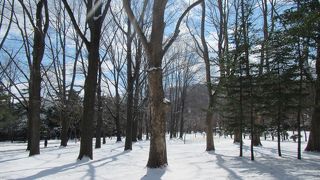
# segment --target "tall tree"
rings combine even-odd
[[[85,45],[88,51],[88,69],[84,87],[85,93],[84,91],[83,113],[83,117],[81,121],[81,137],[80,152],[78,158],[80,160],[84,157],[93,158],[92,148],[93,128],[93,119],[95,110],[95,106],[97,83],[97,77],[100,58],[99,50],[101,37],[102,27],[105,18],[109,8],[111,0],[109,0],[105,3],[100,0],[89,0],[86,2],[87,14],[86,20],[89,26],[90,34],[90,41],[87,39],[81,30],[67,1],[68,0],[62,0],[69,15],[73,25],[76,31],[81,38]]]
[[[98,79],[97,96],[97,112],[96,110],[97,116],[96,133],[96,139],[95,148],[101,148],[101,137],[102,133],[103,119],[102,114],[103,116],[102,101],[102,90],[101,86],[102,74],[102,62],[99,62],[99,68]]]
[[[207,110],[206,119],[206,151],[208,151],[215,150],[213,137],[212,124],[212,120],[214,101],[214,94],[215,96],[213,85],[211,78],[211,68],[209,54],[208,46],[205,37],[205,24],[206,10],[205,0],[203,0],[201,5],[202,9],[201,24],[201,41],[203,49],[203,58],[205,62],[206,76],[206,83],[209,96],[209,102]]]
[[[316,0],[311,0],[306,3],[303,9],[302,7],[302,12],[307,12],[307,15],[302,16],[304,19],[304,26],[302,26],[303,29],[303,34],[307,28],[309,31],[307,34],[313,39],[315,43],[316,53],[316,71],[315,88],[315,92],[314,107],[312,116],[310,133],[308,143],[306,148],[304,149],[307,151],[316,151],[320,152],[320,31],[319,33],[320,25],[320,2]]]
[[[168,0],[159,0],[153,2],[152,15],[152,19],[151,38],[148,42],[147,38],[139,24],[131,8],[130,4],[128,0],[123,0],[124,7],[128,15],[128,17],[141,41],[147,56],[149,64],[148,75],[149,88],[150,96],[150,103],[152,120],[151,121],[151,135],[149,157],[148,161],[147,166],[151,168],[156,168],[161,167],[167,165],[167,156],[165,136],[165,108],[164,95],[162,81],[162,59],[166,52],[178,36],[179,32],[179,28],[183,18],[190,10],[201,2],[201,0],[197,1],[187,8],[179,18],[175,28],[174,34],[163,48],[163,44],[165,24],[164,20],[166,7]]]
[[[18,0],[22,6],[24,11],[27,15],[32,26],[34,30],[33,49],[33,58],[31,67],[30,71],[29,92],[29,103],[28,116],[30,136],[30,151],[29,156],[40,154],[40,149],[39,145],[40,141],[40,116],[41,96],[40,94],[41,90],[41,63],[44,55],[45,45],[45,38],[48,30],[49,24],[49,14],[48,9],[47,0],[39,0],[36,7],[36,23],[34,23],[34,19],[32,18],[31,11],[29,11],[22,0]],[[43,18],[43,8],[45,13],[45,18]]]

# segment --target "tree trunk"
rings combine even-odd
[[[127,40],[127,45],[126,43],[127,49],[127,53],[126,57],[127,61],[127,115],[126,134],[125,145],[124,150],[132,150],[132,143],[133,135],[132,137],[133,121],[133,98],[134,80],[132,76],[132,59],[131,48],[132,44],[131,31],[130,29],[131,25],[129,19],[127,25],[128,25]]]
[[[137,137],[140,142],[142,140],[143,132],[143,126],[142,121],[143,123],[143,118],[144,114],[141,112],[139,112],[139,116],[140,116],[138,120],[138,133]]]
[[[162,71],[160,70],[149,71],[148,81],[149,80],[150,99],[151,117],[152,117],[151,122],[151,135],[150,146],[149,157],[148,161],[147,166],[151,168],[156,168],[161,167],[167,165],[167,154],[166,150],[165,129],[166,125],[165,118],[165,105],[163,101],[164,95],[162,84]]]
[[[67,146],[68,138],[69,121],[66,116],[65,113],[61,115],[61,120],[62,122],[61,127],[61,131],[60,140],[61,138],[60,146],[65,147]]]
[[[88,51],[88,70],[87,75],[85,81],[84,90],[83,113],[81,124],[80,123],[81,133],[80,150],[78,158],[80,160],[84,157],[89,157],[91,160],[93,157],[92,149],[93,127],[93,119],[95,111],[95,104],[97,85],[97,74],[100,60],[99,51],[102,25],[110,5],[111,0],[108,0],[106,4],[100,3],[103,5],[97,6],[100,2],[97,0],[93,2],[92,0],[88,0],[86,4],[87,8],[87,14],[94,9],[93,5],[97,7],[93,12],[92,16],[87,16],[87,21],[89,26],[90,32],[90,42],[81,31],[74,17],[72,10],[68,4],[67,0],[61,0],[64,4],[76,31],[85,43]]]
[[[106,144],[106,134],[104,130],[102,134],[103,134],[103,144]]]
[[[207,43],[205,39],[205,18],[206,13],[205,9],[206,5],[205,6],[205,1],[202,1],[201,5],[202,7],[201,27],[201,41],[203,48],[203,59],[205,63],[206,78],[206,82],[209,99],[207,111],[206,116],[206,151],[208,151],[215,150],[214,146],[212,130],[212,121],[214,98],[214,91],[211,80],[211,73],[209,53]]]
[[[38,2],[36,12],[36,26],[34,30],[33,58],[32,67],[30,72],[29,97],[29,112],[28,110],[29,116],[29,122],[30,128],[29,126],[30,136],[30,149],[29,156],[40,154],[40,122],[41,124],[40,117],[41,95],[40,96],[41,88],[41,62],[43,58],[45,47],[45,43],[46,29],[48,28],[48,24],[45,24],[44,30],[42,30],[42,21],[43,19],[42,14],[42,10],[45,6],[46,14],[46,22],[48,17],[47,0],[43,0]]]
[[[134,104],[133,108],[134,116],[133,130],[132,135],[132,141],[135,142],[138,140],[142,140],[142,119],[141,114],[139,110],[140,89],[140,85],[139,81],[140,77],[140,69],[142,57],[142,45],[140,41],[138,41],[137,46],[138,46],[136,52],[134,72],[134,80],[135,84],[134,97]]]
[[[97,114],[98,118],[97,116],[96,134],[96,139],[95,148],[101,148],[101,129],[103,125],[102,112],[103,114],[102,110],[101,87],[102,70],[101,66],[102,62],[100,62],[99,69],[99,74],[97,94],[98,98],[97,96]]]
[[[239,127],[236,127],[235,131],[234,132],[234,142],[232,143],[240,143],[241,136]]]
[[[262,122],[261,117],[260,115],[257,115],[255,119],[254,126],[254,130],[252,141],[253,139],[253,146],[262,146],[261,139],[260,141],[261,134],[260,129],[256,128],[257,126],[255,125],[258,125],[258,127],[261,127]]]
[[[85,82],[84,90],[85,89],[84,95],[83,110],[83,117],[81,123],[81,131],[80,152],[78,158],[80,160],[84,157],[88,157],[93,160],[92,146],[93,130],[93,119],[95,111],[95,104],[97,84],[97,75],[99,63],[100,59],[99,54],[100,34],[101,30],[100,26],[95,25],[91,25],[90,28],[91,32],[90,36],[91,40],[90,46],[88,50],[88,73]],[[98,22],[93,22],[96,23]]]
[[[320,152],[320,103],[319,105],[320,101],[320,37],[318,37],[317,48],[316,70],[317,77],[315,87],[316,91],[315,98],[315,106],[313,112],[311,123],[311,127],[309,137],[308,143],[306,149],[305,147],[305,151],[316,151]]]
[[[206,115],[206,151],[213,151],[215,150],[213,138],[212,123],[212,116],[213,114],[210,106],[209,105]]]
[[[133,13],[130,5],[129,0],[123,0],[124,9],[125,8],[131,23],[132,23],[141,41],[147,56],[149,65],[148,75],[149,95],[149,100],[151,111],[151,136],[149,156],[147,167],[152,168],[157,168],[162,167],[167,165],[167,156],[165,134],[166,127],[165,112],[165,103],[162,101],[164,100],[162,69],[162,60],[165,53],[175,40],[179,33],[179,28],[182,20],[185,15],[195,6],[201,2],[198,1],[189,6],[183,14],[179,19],[173,36],[163,48],[163,42],[165,26],[165,11],[168,0],[158,0],[153,2],[152,13],[152,19],[151,38],[149,43],[145,35]]]
[[[117,137],[116,142],[118,142],[122,141],[121,138],[121,134],[120,119],[120,97],[117,86],[115,89],[116,89],[116,115],[115,119],[116,129],[116,135]]]
[[[184,115],[185,103],[186,91],[186,87],[187,89],[186,84],[183,88],[181,99],[181,106],[180,121],[180,131],[179,138],[182,139],[183,139],[184,129]]]

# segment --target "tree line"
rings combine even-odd
[[[298,134],[297,158],[301,160],[301,130],[310,130],[306,151],[320,151],[319,86],[320,60],[320,3],[316,0],[295,0],[288,2],[279,2],[275,0],[222,0],[214,1],[198,0],[191,3],[162,0],[156,1],[146,0],[137,2],[128,0],[91,0],[77,1],[59,0],[47,1],[1,0],[0,25],[1,40],[0,45],[1,58],[0,89],[1,108],[0,117],[3,125],[13,132],[13,127],[17,125],[24,127],[30,156],[40,154],[40,137],[49,137],[52,127],[56,127],[62,146],[66,147],[71,136],[80,137],[80,149],[78,159],[85,157],[93,158],[93,138],[96,137],[95,148],[101,148],[101,137],[105,143],[105,136],[116,136],[116,141],[122,141],[122,135],[126,136],[124,150],[131,150],[133,141],[141,140],[144,133],[150,141],[150,148],[147,166],[151,168],[161,167],[167,164],[166,133],[170,133],[170,138],[178,137],[182,139],[188,128],[186,117],[186,100],[195,84],[202,83],[206,86],[207,107],[196,110],[204,115],[206,138],[206,151],[215,151],[213,134],[223,131],[234,136],[234,142],[239,144],[242,157],[243,135],[249,132],[251,140],[251,159],[254,160],[254,146],[261,146],[260,137],[269,133],[276,134],[278,145],[278,155],[281,156],[281,137],[285,137],[288,124],[294,123],[290,128],[296,130]],[[310,119],[310,129],[304,127],[305,119]]]

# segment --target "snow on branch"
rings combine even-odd
[[[171,103],[169,99],[165,98],[163,98],[163,102],[164,104],[168,104],[169,105]]]
[[[161,67],[149,67],[151,68],[147,69],[147,73],[148,72],[154,71],[161,70],[163,69]]]

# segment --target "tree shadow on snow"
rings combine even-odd
[[[141,180],[160,180],[161,178],[165,173],[167,169],[166,167],[162,168],[154,168],[156,169],[147,168],[147,174],[142,177]]]
[[[66,164],[61,166],[55,167],[41,171],[36,174],[23,178],[21,178],[21,180],[25,180],[34,179],[44,178],[48,176],[67,171],[81,166],[86,166],[86,165],[90,168],[87,170],[87,174],[86,172],[85,177],[90,177],[90,179],[95,179],[95,176],[96,172],[95,168],[114,161],[117,160],[117,157],[122,155],[128,153],[128,151],[122,151],[122,152],[117,154],[100,159],[94,160],[85,159],[81,160],[78,160],[72,163]],[[101,162],[103,163],[97,166],[93,165],[94,163],[98,163],[96,162]]]
[[[278,157],[256,151],[255,152],[255,157],[258,153],[260,155],[253,161],[250,160],[250,157],[240,157],[230,156],[214,153],[216,152],[208,152],[216,157],[217,161],[217,165],[226,170],[229,174],[230,179],[243,179],[240,177],[245,177],[245,175],[250,174],[252,175],[257,174],[259,177],[267,175],[272,177],[276,179],[300,179],[308,178],[306,179],[320,178],[316,175],[308,174],[308,170],[314,169],[315,168],[310,168],[310,164],[312,166],[314,165],[301,160],[297,160],[294,158],[286,157],[288,158],[278,158]],[[244,150],[247,150],[248,147],[244,146]],[[233,170],[239,170],[238,173]]]
[[[208,153],[216,156],[217,162],[216,162],[218,166],[219,166],[228,172],[228,177],[231,179],[235,179],[242,180],[242,178],[234,171],[225,164],[225,158],[224,160],[223,155],[218,154],[213,151],[209,151]]]

